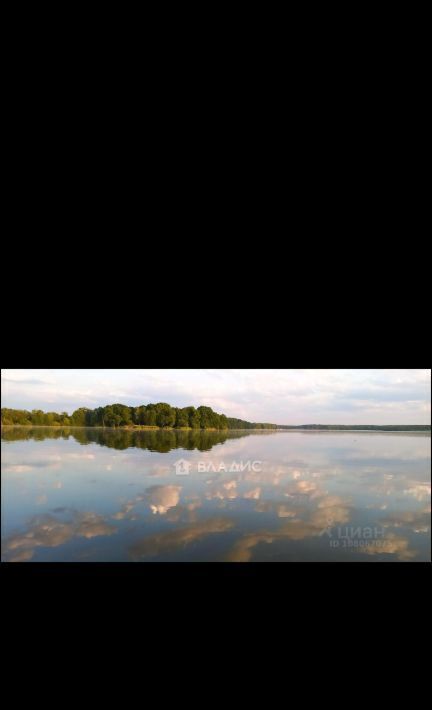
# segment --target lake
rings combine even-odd
[[[208,431],[131,431],[106,429],[6,428],[2,429],[2,560],[19,562],[274,561],[367,561],[430,561],[431,495],[431,434],[411,433]]]

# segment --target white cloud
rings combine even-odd
[[[58,547],[77,537],[82,537],[89,539],[100,536],[107,536],[118,532],[115,527],[107,523],[103,517],[93,512],[86,512],[80,513],[74,512],[70,522],[63,522],[54,516],[49,514],[37,517],[33,520],[26,531],[20,534],[12,535],[4,540],[2,551],[2,559],[9,561],[26,561],[32,558],[36,547]]]
[[[256,500],[260,498],[261,492],[261,488],[257,487],[245,493],[244,493],[243,497],[246,499],[251,499]]]
[[[181,486],[169,486],[171,485],[164,486],[154,486],[147,489],[145,497],[150,506],[151,511],[155,514],[165,514],[171,508],[178,505],[180,498]]]
[[[431,485],[427,483],[416,483],[403,491],[404,495],[410,496],[415,498],[419,501],[428,501],[431,497]]]

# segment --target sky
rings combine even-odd
[[[1,406],[6,407],[71,413],[80,406],[92,408],[117,403],[134,406],[165,401],[175,407],[208,405],[217,412],[251,421],[293,425],[317,423],[326,424],[431,424],[431,370],[423,369],[216,369],[167,369],[161,370],[125,369],[6,369],[2,371]]]

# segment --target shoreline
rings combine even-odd
[[[27,429],[87,429],[117,431],[176,431],[209,432],[225,432],[242,431],[254,433],[258,432],[273,433],[323,433],[327,434],[338,433],[347,433],[354,434],[366,433],[370,434],[377,433],[396,433],[407,434],[414,433],[431,434],[431,428],[427,429],[408,429],[406,430],[396,429],[312,429],[294,428],[290,429],[280,428],[270,429],[258,428],[226,428],[222,429],[212,428],[170,427],[165,427],[138,425],[117,427],[64,425],[56,424],[51,425],[13,424],[1,424],[1,428],[10,429],[14,428]]]
[[[182,427],[165,427],[138,425],[117,427],[64,425],[56,424],[47,425],[17,424],[1,424],[1,428],[40,429],[86,429],[99,430],[122,431],[204,431],[213,431],[218,432],[233,431],[233,429],[202,428]]]

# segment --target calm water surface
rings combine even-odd
[[[431,493],[431,442],[429,434],[278,432],[201,432],[145,431],[139,432],[92,429],[2,429],[2,561],[302,561],[430,561]]]

